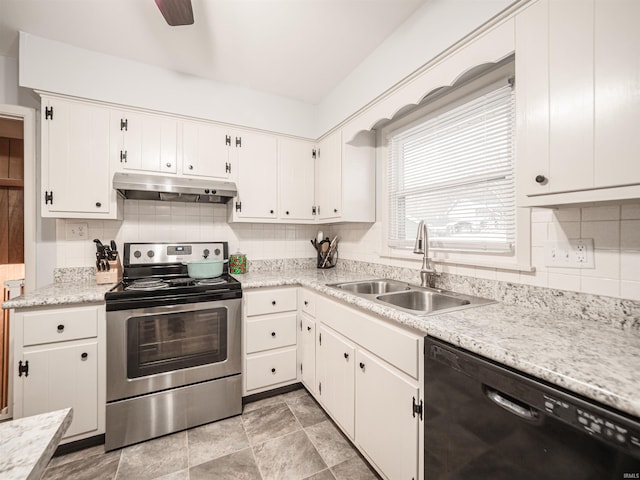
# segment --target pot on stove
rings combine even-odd
[[[198,279],[219,277],[223,272],[223,265],[229,260],[213,259],[204,258],[204,259],[185,261],[181,263],[187,267],[189,277]]]

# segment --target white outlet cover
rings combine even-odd
[[[78,222],[71,223],[67,222],[65,225],[65,234],[66,240],[70,241],[79,240],[87,240],[89,235],[88,228],[88,223]]]
[[[592,238],[581,238],[577,239],[569,239],[566,241],[546,241],[544,245],[545,249],[545,266],[550,267],[587,269],[591,269],[595,268],[594,251],[594,242]]]

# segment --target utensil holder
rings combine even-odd
[[[317,268],[322,269],[327,269],[335,267],[337,263],[338,259],[338,252],[336,248],[332,252],[328,253],[328,258],[325,259],[325,256],[318,250],[317,257]]]

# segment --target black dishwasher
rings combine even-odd
[[[552,480],[616,480],[640,478],[640,421],[610,409],[443,342],[427,337],[425,343],[425,480]]]

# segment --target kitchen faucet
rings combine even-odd
[[[423,255],[423,261],[420,273],[422,287],[426,287],[435,288],[435,283],[436,277],[440,275],[435,269],[428,256],[428,230],[427,225],[422,219],[419,224],[415,242],[414,251],[413,253]]]

